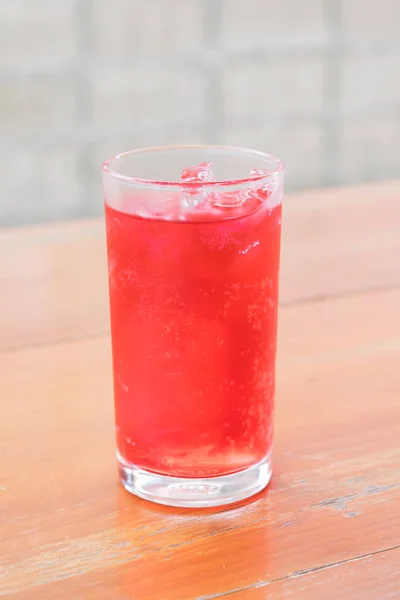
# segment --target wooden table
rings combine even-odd
[[[0,592],[11,600],[143,600],[233,599],[384,600],[400,596],[400,182],[301,193],[286,197],[283,250],[274,478],[267,491],[239,505],[217,510],[181,510],[153,505],[130,496],[117,482],[114,452],[111,371],[103,223],[97,220],[4,231],[0,234],[1,396],[0,449],[1,501]]]

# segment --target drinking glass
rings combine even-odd
[[[270,154],[238,148],[213,146],[182,146],[143,149],[124,153],[106,161],[102,167],[106,219],[117,448],[120,478],[125,488],[140,497],[163,504],[186,507],[206,507],[231,503],[255,494],[267,485],[271,477],[280,242],[283,183],[283,164]]]

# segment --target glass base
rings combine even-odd
[[[117,453],[121,481],[126,490],[139,497],[160,504],[179,507],[198,508],[211,507],[234,503],[252,496],[266,487],[270,481],[272,473],[270,457],[243,471],[228,475],[218,477],[198,478],[184,478],[160,475],[146,471],[128,463]]]

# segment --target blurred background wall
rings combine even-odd
[[[400,173],[400,0],[0,0],[0,141],[1,181],[0,224],[11,225],[101,214],[100,162],[118,152],[148,145],[184,143],[223,143],[248,146],[278,154],[287,164],[287,188],[295,189],[397,177]]]

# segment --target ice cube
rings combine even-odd
[[[212,164],[205,162],[193,166],[187,167],[182,170],[181,179],[182,182],[195,183],[200,183],[206,181],[214,181],[215,179],[212,172]]]
[[[265,176],[267,175],[267,171],[253,168],[250,172],[250,177],[260,177]]]
[[[249,198],[253,200],[257,200],[261,203],[264,203],[270,196],[272,191],[270,185],[267,185],[261,181],[255,181],[251,189],[249,189],[247,194]],[[264,170],[260,169],[253,168],[250,172],[250,177],[260,178],[261,177],[268,177],[268,172]]]
[[[237,190],[238,191],[220,192],[211,192],[207,197],[211,205],[222,208],[232,208],[240,206],[246,199],[246,195],[245,191]]]
[[[258,200],[260,204],[266,202],[269,197],[272,193],[270,188],[269,187],[264,185],[264,186],[257,187],[249,189],[246,194],[247,198],[253,199],[254,200]]]
[[[221,208],[233,208],[241,206],[245,203],[248,209],[255,209],[269,197],[270,193],[270,189],[256,180],[250,189],[245,190],[241,190],[225,192],[212,192],[208,194],[207,198],[212,205]],[[259,179],[268,175],[267,171],[253,168],[250,172],[250,176]]]
[[[193,184],[193,186],[185,187],[185,189],[182,193],[182,209],[203,208],[205,207],[205,194],[201,187],[195,185],[207,181],[214,181],[215,179],[212,170],[212,164],[205,162],[199,164],[184,168],[181,175],[181,182]]]

